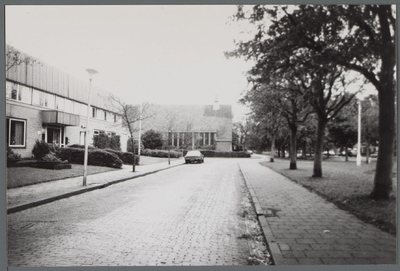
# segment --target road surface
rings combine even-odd
[[[239,173],[238,162],[243,159],[206,159],[204,164],[192,164],[184,165],[147,176],[139,178],[13,214],[8,215],[8,224],[9,266],[162,266],[179,265],[183,266],[196,265],[246,265],[249,254],[249,241],[242,237],[246,231],[246,224],[242,214],[247,197],[244,181]]]

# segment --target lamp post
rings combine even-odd
[[[86,122],[85,133],[85,137],[84,144],[85,142],[84,161],[84,167],[83,182],[83,186],[86,186],[87,182],[87,172],[88,152],[88,129],[89,123],[90,107],[90,103],[91,85],[92,79],[94,75],[98,73],[96,70],[92,69],[87,69],[86,71],[88,72],[89,76],[89,87],[88,98]]]
[[[194,129],[191,129],[192,133],[192,150],[194,150]]]
[[[357,152],[356,165],[359,166],[361,165],[361,113],[362,109],[361,107],[361,103],[363,99],[363,98],[360,94],[360,96],[356,98],[358,98],[358,135]]]
[[[140,156],[141,148],[141,132],[142,128],[141,130],[142,122],[142,101],[140,104],[139,120],[139,129],[138,144],[138,156]]]

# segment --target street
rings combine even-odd
[[[189,164],[79,195],[13,214],[8,215],[8,236],[9,266],[98,266],[215,265],[246,265],[249,254],[248,240],[240,237],[246,233],[245,219],[241,214],[247,199],[247,192],[237,164],[240,159],[205,158],[205,164]]]

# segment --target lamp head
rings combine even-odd
[[[87,71],[89,75],[89,79],[92,80],[93,76],[99,72],[93,69],[86,69],[86,71]]]

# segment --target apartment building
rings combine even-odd
[[[63,147],[73,144],[84,144],[89,88],[89,79],[86,83],[56,68],[41,62],[41,61],[25,54],[6,44],[6,61],[13,61],[12,57],[18,51],[18,58],[24,60],[30,60],[6,64],[6,84],[5,88],[6,96],[6,144],[23,157],[31,157],[33,148],[36,140],[43,140],[51,144]],[[126,144],[128,137],[121,124],[121,120],[117,109],[110,107],[108,100],[109,94],[92,84],[91,91],[91,100],[89,126],[89,144],[93,144],[93,138],[99,134],[120,135],[121,149],[126,152]]]

